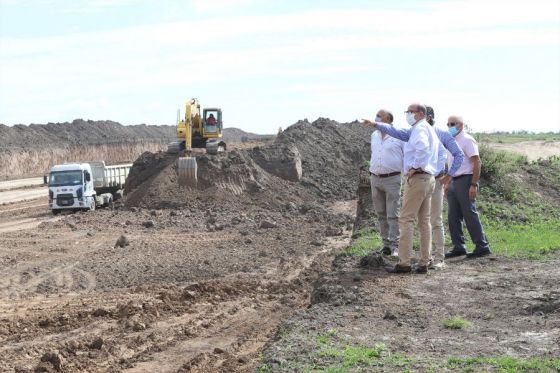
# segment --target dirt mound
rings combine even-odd
[[[263,135],[246,132],[238,128],[232,127],[224,128],[223,133],[223,138],[226,143],[242,143],[252,141],[266,141],[274,139],[275,135]]]
[[[0,124],[0,148],[24,148],[63,147],[61,148],[75,146],[122,143],[126,142],[133,143],[145,140],[158,140],[168,142],[175,138],[175,130],[174,126],[158,125],[152,125],[148,126],[144,124],[125,126],[119,123],[111,121],[97,121],[77,119],[71,122],[23,125],[17,125],[10,127]]]
[[[311,195],[299,184],[285,180],[267,172],[252,159],[250,150],[235,150],[215,156],[203,154],[195,154],[198,167],[198,185],[196,190],[180,187],[177,180],[177,156],[164,153],[145,153],[135,161],[128,178],[125,191],[127,207],[138,207],[155,209],[166,208],[205,210],[217,205],[221,209],[246,209],[253,204],[263,207],[282,207],[290,203],[301,204],[314,202],[315,197]],[[296,209],[295,205],[288,208]]]
[[[125,125],[112,121],[99,121],[76,119],[71,122],[54,123],[6,126],[0,123],[0,149],[7,148],[18,148],[31,149],[47,147],[63,147],[121,143],[125,142],[132,143],[157,140],[167,143],[175,140],[175,125],[148,125],[144,124],[134,125]],[[229,143],[238,143],[249,141],[271,140],[275,135],[260,135],[246,132],[237,128],[224,128],[223,133],[224,140]]]
[[[234,200],[245,203],[255,203],[280,205],[299,198],[300,202],[313,201],[316,197],[309,195],[309,191],[326,199],[355,199],[359,182],[358,171],[369,153],[369,141],[371,132],[358,123],[342,124],[326,119],[319,119],[314,122],[300,121],[281,133],[272,145],[254,148],[250,150],[238,149],[215,156],[203,154],[193,154],[197,158],[199,183],[197,190],[187,190],[178,186],[176,164],[177,155],[145,153],[135,161],[127,182],[127,207],[166,208],[192,207],[202,201],[232,205]]]
[[[306,120],[297,122],[278,135],[275,144],[280,145],[295,145],[301,154],[302,162],[302,184],[322,198],[331,199],[355,199],[359,181],[358,172],[360,167],[369,157],[371,131],[358,122],[346,123],[339,123],[330,119],[320,118],[312,123]]]

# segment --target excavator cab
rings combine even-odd
[[[203,112],[203,128],[205,137],[210,138],[214,138],[221,137],[222,123],[222,114],[221,109],[205,109]]]

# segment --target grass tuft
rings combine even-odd
[[[353,257],[364,257],[368,255],[373,251],[379,249],[383,244],[382,240],[378,232],[370,229],[370,230],[364,232],[360,232],[360,237],[349,247],[344,250],[340,255],[344,256]]]
[[[560,372],[560,358],[533,358],[526,360],[505,356],[507,357],[485,358],[487,357],[465,358],[459,358],[453,357],[448,359],[447,364],[447,369],[461,369],[466,372],[486,371],[485,367],[491,367],[495,369],[499,372],[507,373],[526,372],[542,373],[549,372]]]
[[[465,329],[471,326],[472,324],[468,321],[458,316],[454,316],[454,317],[447,319],[443,321],[443,326],[448,329]]]

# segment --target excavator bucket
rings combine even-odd
[[[197,174],[197,162],[195,157],[181,157],[177,159],[178,165],[177,169],[178,173],[178,182],[180,186],[196,188],[198,183]]]

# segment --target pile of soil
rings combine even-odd
[[[369,159],[370,140],[372,131],[358,122],[341,123],[328,119],[320,118],[311,124],[306,120],[297,122],[278,135],[275,143],[285,145],[294,144],[300,152],[302,159],[303,176],[300,182],[320,197],[327,199],[355,199],[359,181],[358,171],[363,163]]]
[[[127,207],[167,208],[192,206],[202,200],[215,201],[223,206],[232,204],[234,200],[250,203],[272,204],[280,206],[288,202],[297,203],[315,201],[318,197],[327,200],[356,199],[359,181],[359,170],[364,161],[368,158],[371,130],[366,129],[359,123],[342,124],[326,119],[319,119],[312,123],[301,121],[293,125],[279,135],[273,144],[248,150],[238,149],[215,156],[203,154],[193,154],[197,158],[199,183],[197,190],[186,190],[178,185],[176,165],[177,155],[144,153],[135,161],[128,178],[125,192]],[[277,172],[284,165],[293,167],[293,172]],[[290,149],[281,153],[279,149]]]

